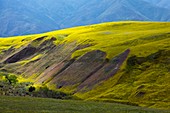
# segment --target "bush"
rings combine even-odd
[[[28,92],[31,92],[35,91],[36,88],[34,86],[30,86],[28,90],[30,91]]]
[[[47,87],[46,86],[42,86],[44,87],[40,87],[36,92],[33,92],[33,96],[38,97],[52,98],[60,99],[64,99],[71,98],[71,96],[70,95],[63,92],[51,90]]]
[[[7,75],[5,76],[6,80],[9,80],[7,81],[11,84],[16,84],[18,81],[17,77],[14,75]]]
[[[1,77],[3,77],[4,75],[5,80],[9,82],[11,84],[16,84],[18,81],[17,77],[15,75],[11,74],[4,73],[0,73]]]
[[[17,83],[18,81],[16,76],[14,75],[4,75],[6,79],[5,81],[0,81],[0,95],[15,96],[26,96],[41,97],[48,98],[65,99],[70,99],[73,97],[69,94],[67,94],[63,92],[51,90],[46,86],[44,86],[37,88],[32,85],[34,84],[29,82]]]

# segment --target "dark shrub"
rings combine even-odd
[[[31,92],[35,91],[36,88],[34,86],[30,86],[28,90],[30,91],[28,92]]]

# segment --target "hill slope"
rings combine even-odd
[[[96,25],[73,28],[67,29],[41,34],[18,37],[13,37],[4,39],[0,38],[0,69],[1,73],[12,73],[18,75],[18,77],[32,81],[37,85],[46,85],[52,89],[71,93],[74,95],[86,100],[98,100],[116,102],[139,105],[140,106],[169,109],[170,99],[169,92],[170,94],[170,83],[169,79],[170,75],[169,71],[170,67],[169,59],[170,55],[170,31],[169,33],[170,23],[162,22],[163,23],[149,22],[113,22],[111,23],[107,23]]]

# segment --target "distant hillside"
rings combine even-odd
[[[105,23],[96,25],[72,28],[41,34],[16,37],[6,38],[0,38],[0,74],[15,74],[18,78],[20,82],[25,81],[33,82],[35,86],[43,85],[48,87],[51,89],[60,91],[71,94],[85,100],[94,100],[115,102],[148,107],[155,108],[170,109],[170,80],[170,58],[170,23],[162,22],[134,22],[129,21],[125,22],[119,22]],[[1,76],[0,79],[4,79]]]
[[[46,13],[48,12],[41,10],[44,8],[42,8],[35,2],[31,2],[31,5],[29,5],[29,1],[28,1],[25,3],[20,2],[16,0],[15,1],[9,0],[0,0],[0,20],[1,24],[0,31],[0,36],[8,36],[19,35],[30,34],[34,33],[50,31],[54,29],[58,29],[59,27],[56,22],[45,14],[42,13]]]
[[[169,2],[170,2],[169,0],[148,0],[150,1],[146,0],[144,0],[151,3],[160,7],[166,8],[170,10],[170,6]]]
[[[83,6],[76,12],[70,17],[66,18],[66,19],[64,22],[64,27],[77,26],[90,24],[104,22],[112,21],[129,20],[135,20],[154,21],[170,21],[170,11],[166,9],[156,6],[142,0],[100,0],[100,2],[95,0],[92,0]]]
[[[0,37],[22,35],[45,32],[53,30],[77,26],[93,24],[105,22],[117,21],[128,20],[153,21],[170,21],[170,11],[168,7],[169,1],[163,0],[158,3],[154,2],[154,4],[150,2],[152,1],[136,0],[93,0],[89,1],[85,0],[45,0],[27,0],[27,2],[20,0],[14,0],[16,1],[8,0],[0,0],[0,20],[1,24],[0,29]],[[166,6],[167,8],[159,7],[161,6]]]
[[[169,0],[161,0],[158,4],[158,6],[164,7],[169,9],[170,11],[170,7]]]

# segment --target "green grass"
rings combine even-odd
[[[155,109],[150,109],[132,106],[125,105],[112,103],[97,102],[93,102],[74,100],[61,100],[49,99],[41,98],[23,97],[15,97],[1,96],[0,99],[0,112],[3,113],[168,113],[168,111],[159,110]]]

